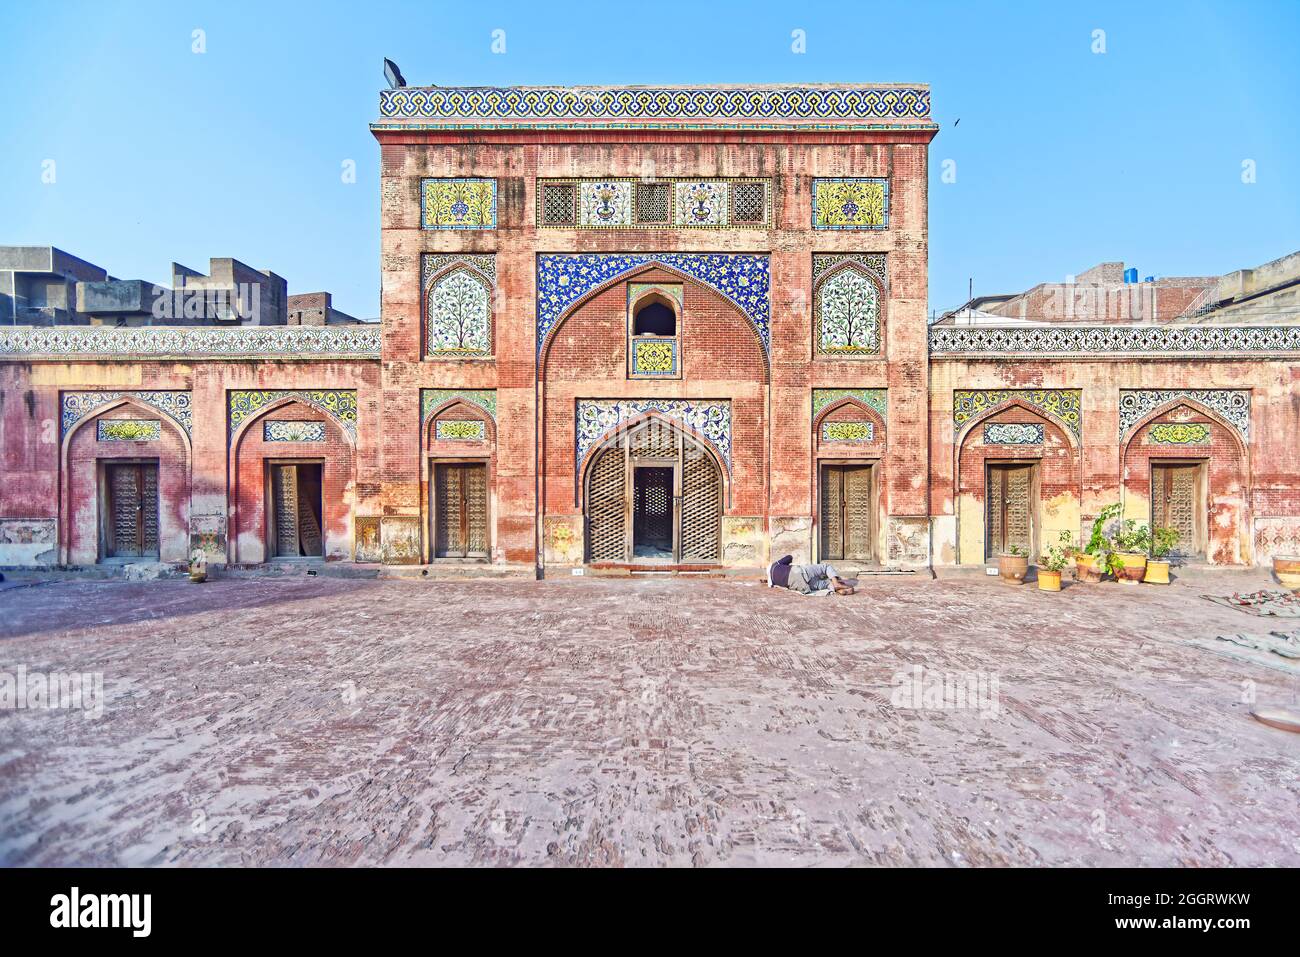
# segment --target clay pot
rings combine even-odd
[[[1168,561],[1152,559],[1147,560],[1145,575],[1143,581],[1147,583],[1162,584],[1166,585],[1170,583],[1169,574],[1170,565]]]
[[[1012,584],[1023,584],[1028,568],[1028,561],[1027,556],[1020,555],[1000,554],[998,558],[998,565],[999,575],[1002,581]]]
[[[1122,584],[1129,584],[1134,585],[1141,582],[1145,574],[1147,563],[1147,555],[1140,553],[1122,553],[1116,553],[1122,564],[1121,568],[1116,573],[1117,580]]]
[[[1079,553],[1075,555],[1076,571],[1076,580],[1080,582],[1093,583],[1100,583],[1107,572],[1100,556],[1084,553]]]
[[[1282,586],[1295,593],[1300,593],[1300,557],[1292,556],[1274,556],[1273,561],[1273,569],[1275,577]]]
[[[1037,574],[1039,590],[1050,591],[1061,591],[1061,571],[1056,571],[1048,570],[1040,568]]]

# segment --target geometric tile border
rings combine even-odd
[[[815,420],[822,410],[831,404],[845,398],[856,399],[880,415],[882,419],[887,421],[887,389],[814,389],[812,393],[812,418]]]
[[[953,394],[953,422],[958,431],[965,424],[988,410],[1014,399],[1022,401],[1031,406],[1052,414],[1063,421],[1076,438],[1081,438],[1081,389],[1035,390],[955,390]]]
[[[660,120],[671,121],[674,128],[690,128],[718,120],[740,120],[747,126],[769,126],[782,121],[823,120],[852,129],[856,124],[852,121],[926,119],[930,116],[930,91],[928,87],[857,85],[853,86],[665,87],[416,87],[381,90],[379,116],[388,119],[420,119],[442,121],[446,126],[467,125],[464,121],[541,121],[586,120],[600,126],[649,126]]]
[[[1186,399],[1203,406],[1217,413],[1233,426],[1245,442],[1249,442],[1250,420],[1250,390],[1121,390],[1119,404],[1119,437],[1122,442],[1136,423],[1158,407],[1180,399]]]
[[[61,433],[65,434],[79,421],[99,408],[120,398],[128,397],[158,410],[181,427],[187,435],[191,435],[191,393],[187,391],[75,391],[62,393],[61,416]]]
[[[268,405],[286,397],[293,397],[330,416],[355,440],[357,427],[357,390],[231,390],[229,394],[229,430],[232,435],[241,423],[254,416]]]
[[[626,273],[647,265],[659,264],[683,273],[711,287],[738,306],[754,325],[766,354],[769,350],[769,257],[765,254],[679,253],[576,253],[537,255],[537,346],[539,354],[552,330],[567,308],[591,290]]]
[[[1116,326],[1061,328],[970,328],[943,326],[931,327],[928,332],[929,350],[932,356],[988,355],[1051,355],[1099,358],[1139,355],[1193,355],[1218,353],[1272,359],[1279,353],[1300,353],[1300,326],[1219,326],[1197,325],[1169,326]]]
[[[129,328],[99,327],[23,327],[0,329],[0,359],[66,359],[70,357],[106,356],[116,358],[211,358],[242,359],[277,357],[288,361],[327,358],[378,358],[380,354],[380,331],[378,322],[354,326],[320,327],[289,326],[271,327],[213,328],[144,327]]]

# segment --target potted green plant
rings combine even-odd
[[[1102,581],[1108,569],[1108,559],[1114,550],[1112,544],[1105,534],[1106,524],[1116,517],[1120,511],[1119,502],[1107,506],[1096,516],[1092,525],[1089,541],[1082,551],[1075,554],[1076,570],[1076,580],[1083,582],[1095,583]]]
[[[1152,532],[1150,551],[1151,557],[1146,564],[1146,573],[1142,581],[1149,583],[1169,584],[1169,573],[1170,563],[1166,558],[1178,543],[1180,536],[1176,529],[1168,527],[1159,527]]]
[[[1114,537],[1115,550],[1113,554],[1114,561],[1108,563],[1116,578],[1122,584],[1137,584],[1142,581],[1145,571],[1152,542],[1149,526],[1132,519],[1127,519],[1122,521]]]
[[[1012,584],[1022,584],[1027,574],[1028,568],[1028,559],[1026,550],[1017,545],[1011,545],[1007,552],[1001,553],[998,558],[998,567],[999,575],[1003,581]]]
[[[1063,529],[1059,536],[1058,543],[1049,547],[1039,560],[1037,577],[1039,590],[1060,591],[1062,571],[1075,553],[1071,532]]]

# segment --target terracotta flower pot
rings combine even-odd
[[[1147,563],[1147,555],[1140,553],[1121,553],[1116,554],[1122,564],[1116,575],[1118,581],[1123,584],[1137,584],[1141,582],[1145,574]]]
[[[1170,565],[1168,561],[1153,559],[1147,561],[1145,574],[1143,581],[1147,583],[1162,584],[1166,585],[1170,583],[1169,574]]]
[[[1102,581],[1106,573],[1105,565],[1103,564],[1100,556],[1084,553],[1079,553],[1075,555],[1076,569],[1076,581],[1091,583],[1098,583]]]
[[[1300,593],[1300,557],[1294,556],[1274,556],[1273,561],[1273,569],[1275,576],[1281,585],[1293,592]]]
[[[1053,571],[1040,568],[1037,575],[1039,590],[1050,591],[1061,591],[1061,571]]]
[[[1023,583],[1028,569],[1028,561],[1027,556],[1004,554],[1000,554],[998,558],[999,577],[1005,582],[1018,585]]]

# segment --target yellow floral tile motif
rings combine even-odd
[[[813,211],[813,227],[820,229],[847,229],[880,228],[888,226],[888,181],[884,179],[845,178],[841,179],[814,179],[812,199]]]
[[[676,342],[672,340],[633,340],[633,375],[675,375],[677,370],[676,351]]]
[[[161,420],[119,419],[102,419],[97,422],[97,440],[102,441],[155,441],[161,438]]]
[[[1150,426],[1149,435],[1152,441],[1157,444],[1186,445],[1196,445],[1209,444],[1211,437],[1209,426],[1203,423],[1157,423]]]
[[[823,422],[821,429],[822,440],[828,442],[856,442],[869,443],[874,441],[874,423],[866,420],[853,420],[849,421]]]
[[[494,229],[496,225],[496,179],[465,179],[426,179],[422,181],[421,199],[422,227],[426,229]]]
[[[958,432],[967,423],[979,418],[987,412],[1003,404],[1018,400],[1058,417],[1077,438],[1081,437],[1081,390],[1075,389],[1057,390],[955,390],[953,394],[953,422]]]
[[[441,440],[482,441],[486,439],[485,423],[477,420],[438,420],[435,424],[435,438]]]

